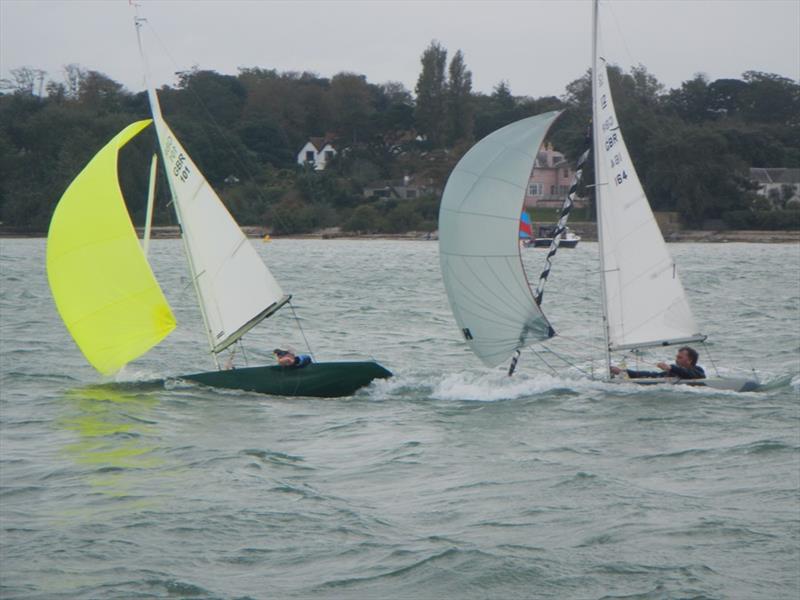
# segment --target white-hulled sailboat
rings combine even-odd
[[[448,180],[440,211],[440,257],[443,277],[453,314],[470,348],[487,366],[497,366],[514,355],[508,374],[512,374],[521,348],[545,340],[556,335],[540,307],[544,285],[561,237],[554,234],[545,269],[534,294],[525,275],[517,242],[519,217],[523,207],[525,186],[538,149],[558,113],[548,113],[513,123],[480,140],[457,164]],[[707,338],[696,324],[678,274],[629,155],[616,117],[604,59],[598,53],[598,0],[593,7],[593,66],[592,70],[593,148],[605,350],[605,373],[610,377],[611,353],[702,342]],[[712,377],[700,380],[636,379],[631,382],[646,384],[671,382],[746,391],[759,387],[753,379]],[[556,232],[564,231],[586,154],[581,159]]]
[[[139,244],[119,187],[116,170],[118,150],[150,123],[154,123],[168,183],[211,352],[218,370],[179,377],[208,385],[280,395],[317,396],[346,396],[375,380],[392,374],[376,362],[340,362],[314,363],[302,368],[270,366],[220,370],[218,356],[259,323],[276,312],[290,300],[163,118],[156,93],[148,75],[146,84],[153,118],[130,125],[107,144],[69,186],[55,210],[48,233],[47,268],[54,300],[68,329],[91,365],[108,375],[149,350],[171,332],[177,324]],[[145,73],[149,74],[141,37],[142,20],[136,17],[136,30]]]

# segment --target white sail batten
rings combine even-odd
[[[496,131],[473,146],[454,168],[448,180],[441,203],[439,219],[439,245],[442,276],[453,314],[471,350],[488,366],[496,366],[509,358],[513,352],[529,344],[549,338],[553,335],[551,326],[534,299],[521,260],[518,237],[519,224],[526,188],[537,152],[548,130],[561,112],[554,111],[518,121]]]
[[[619,126],[609,86],[606,65],[595,49],[593,84],[593,135],[595,155],[595,177],[602,274],[604,290],[604,309],[607,320],[608,346],[612,350],[691,342],[706,339],[699,333],[676,269],[632,162]]]
[[[274,313],[289,300],[256,251],[229,212],[164,120],[155,90],[148,84],[147,89],[155,127],[175,210],[179,221],[192,276],[206,327],[212,352],[217,353],[234,343],[251,328]],[[147,63],[140,39],[140,50],[147,72]]]

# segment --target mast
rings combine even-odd
[[[600,138],[598,111],[595,95],[598,88],[598,71],[597,67],[598,53],[599,21],[598,16],[599,0],[593,0],[592,66],[591,70],[592,84],[592,133],[593,159],[595,178],[595,204],[598,236],[599,262],[601,282],[602,316],[606,365],[606,377],[610,377],[611,356],[610,358],[609,326],[607,306],[607,294],[605,278],[605,270],[603,246],[602,212],[598,209],[601,198],[600,189],[606,182],[599,181],[600,167],[599,169],[600,154],[597,149]]]
[[[157,166],[158,159],[155,152],[152,157],[151,164],[146,215],[145,226],[143,238],[143,251],[146,258],[148,254],[151,231],[154,201]]]
[[[190,274],[197,297],[200,301],[198,302],[206,331],[210,349],[215,365],[219,370],[219,361],[214,350],[215,345],[213,335],[202,299],[202,293],[198,284],[198,276],[184,232],[183,221],[175,189],[172,180],[167,176],[168,184],[181,234],[185,254],[187,258]],[[146,20],[138,16],[138,5],[134,3],[135,14],[134,20],[138,45],[144,73],[144,79],[157,136],[160,140],[162,134],[161,130],[163,119],[156,92],[152,85],[149,73],[149,66],[143,46],[141,35],[142,23]]]

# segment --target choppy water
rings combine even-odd
[[[44,274],[44,240],[0,241],[0,527],[0,597],[9,598],[688,598],[797,599],[800,588],[800,248],[796,245],[671,245],[697,317],[714,343],[707,349],[724,372],[756,371],[773,385],[766,391],[742,394],[683,388],[644,389],[594,382],[545,353],[557,376],[528,351],[513,379],[483,368],[461,343],[440,280],[435,242],[280,241],[258,246],[295,302],[312,347],[320,360],[373,356],[397,374],[346,400],[288,399],[177,384],[155,389],[135,382],[209,368],[206,344],[178,241],[154,241],[155,268],[181,325],[163,345],[125,369],[118,379],[132,383],[109,390],[86,364],[57,317]],[[576,250],[559,253],[544,304],[562,338],[555,349],[579,357],[601,358],[595,244],[582,243]],[[268,351],[277,345],[304,346],[289,312],[284,310],[248,337],[250,364],[269,361]],[[529,250],[524,254],[534,278],[544,252]]]

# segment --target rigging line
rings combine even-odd
[[[239,338],[239,340],[237,340],[237,344],[240,346],[245,363],[245,367],[249,366],[249,362],[248,357],[245,351],[245,347],[243,343],[243,338]]]
[[[703,347],[708,355],[714,369],[715,373],[717,377],[720,377],[720,374],[718,370],[715,362],[705,341],[704,339],[701,343],[702,343]]]
[[[222,128],[200,96],[194,89],[186,87],[206,114],[209,121],[216,130],[217,134],[233,157],[238,165],[245,174],[247,180],[252,183],[256,182],[255,175],[250,171],[240,153],[237,152],[234,146],[224,132]],[[178,67],[177,62],[169,52],[166,46],[152,25],[145,18],[144,22],[146,23],[164,52],[172,63],[173,68],[177,71]],[[260,202],[264,205],[271,205],[265,198],[256,184],[254,187],[255,194]],[[287,229],[285,221],[281,218],[279,214],[272,212],[273,218],[277,218],[277,220],[284,229]]]
[[[597,359],[592,356],[586,356],[575,354],[570,354],[574,359],[579,360],[590,363]],[[559,333],[558,337],[565,340],[574,342],[581,345],[587,345],[585,340],[579,340],[563,335]],[[601,349],[602,347],[598,345],[597,349]],[[554,351],[553,354],[557,354]]]
[[[550,348],[545,346],[543,349],[552,354],[561,360],[568,365],[576,369],[585,375],[589,375],[589,373],[580,367],[579,367],[574,363],[557,353]]]
[[[531,350],[536,356],[540,360],[545,364],[556,377],[559,375],[557,371],[537,352],[535,348],[531,347]]]
[[[296,313],[294,306],[290,299],[288,303],[291,309],[295,320],[297,324],[305,343],[306,347],[311,355],[313,360],[316,362],[316,358],[306,336],[303,328],[299,318]]]
[[[540,306],[543,298],[544,288],[546,282],[552,268],[552,259],[555,255],[560,244],[561,236],[566,230],[566,224],[568,220],[574,204],[574,199],[581,181],[585,162],[588,158],[591,148],[591,140],[587,139],[589,146],[579,158],[577,162],[576,169],[570,188],[563,203],[559,219],[555,229],[552,233],[553,238],[545,260],[545,265],[538,282],[534,295],[534,299],[537,305]]]
[[[612,6],[610,2],[605,3],[608,7],[613,19],[620,39],[621,39],[626,52],[631,62],[631,66],[638,64],[641,64],[641,62],[637,62],[634,58],[629,48],[621,27]]]

